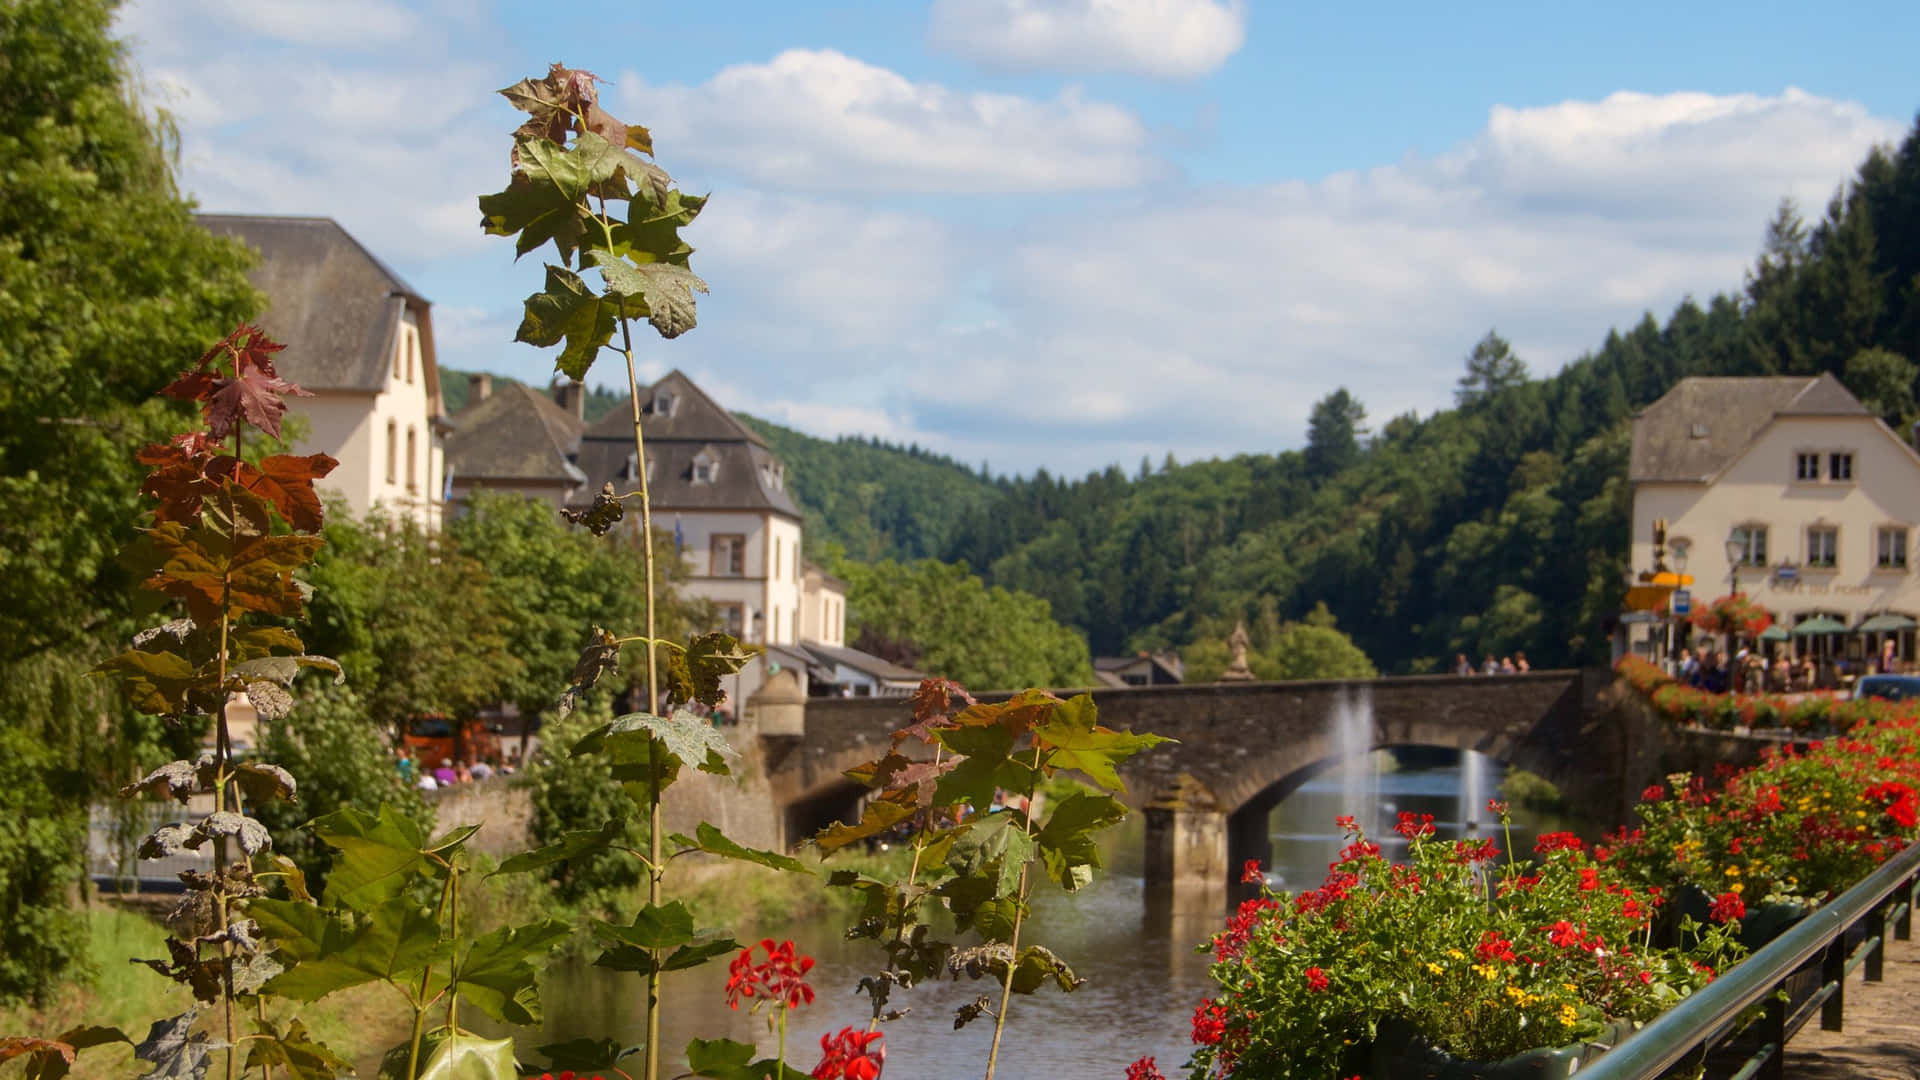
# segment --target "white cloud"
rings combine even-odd
[[[1073,87],[1046,101],[999,93],[960,91],[908,78],[833,50],[792,49],[766,63],[729,65],[701,86],[650,85],[632,72],[622,78],[619,96],[631,115],[648,123],[665,158],[727,169],[765,187],[803,190],[992,193],[1130,188],[1165,172],[1165,165],[1147,151],[1148,132],[1139,119],[1123,108],[1087,99]]]
[[[1247,3],[1242,0],[934,0],[929,35],[933,45],[1003,69],[1135,73],[1161,78],[1190,79],[1216,70],[1245,43]]]
[[[411,43],[423,33],[426,25],[419,15],[402,5],[379,0],[142,0],[122,10],[119,20],[120,29],[145,47],[175,40],[180,29],[191,22],[218,25],[224,33],[255,33],[269,40],[305,46],[366,48]]]
[[[1375,419],[1447,405],[1465,352],[1491,326],[1512,339],[1538,373],[1549,373],[1651,310],[1662,320],[1682,298],[1737,288],[1776,200],[1789,194],[1817,207],[1874,143],[1896,137],[1901,128],[1856,106],[1789,91],[1778,96],[1616,95],[1600,102],[1493,111],[1482,134],[1444,154],[1303,182],[1193,190],[967,238],[994,256],[983,289],[987,315],[970,329],[921,330],[895,341],[886,397],[901,423],[940,434],[930,444],[962,457],[1081,470],[1174,448],[1182,457],[1299,445],[1312,401],[1344,384],[1360,396]],[[832,400],[812,388],[795,387],[787,413],[801,422],[807,400]],[[872,272],[906,271],[896,254]]]

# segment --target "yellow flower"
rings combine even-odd
[[[1465,954],[1459,950],[1451,948],[1447,950],[1447,955],[1452,958],[1458,960],[1465,960]]]
[[[1729,889],[1732,893],[1739,894],[1744,891],[1744,884],[1737,882],[1730,884]]]
[[[1725,873],[1727,877],[1738,877],[1741,873],[1740,868],[1736,865],[1731,865],[1726,868]]]
[[[1499,971],[1491,965],[1479,964],[1474,964],[1472,970],[1481,975],[1488,980],[1491,981],[1499,977]]]
[[[1575,1024],[1577,1017],[1577,1013],[1574,1007],[1570,1004],[1564,1004],[1561,1008],[1558,1019],[1562,1025],[1570,1027]]]
[[[1426,965],[1430,972],[1435,975],[1439,975],[1443,973],[1443,969],[1441,965],[1429,961]]]

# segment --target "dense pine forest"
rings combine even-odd
[[[1920,340],[1920,125],[1895,149],[1876,150],[1813,220],[1783,202],[1740,291],[1681,303],[1662,323],[1651,313],[1550,377],[1536,378],[1495,332],[1470,347],[1452,409],[1391,417],[1370,427],[1360,387],[1340,389],[1315,405],[1304,449],[1126,471],[1117,465],[1074,481],[1047,473],[1001,478],[919,449],[860,439],[825,441],[752,419],[788,465],[792,487],[809,512],[808,541],[818,554],[831,544],[858,560],[935,558],[969,565],[992,583],[1044,597],[1059,620],[1086,633],[1094,654],[1208,641],[1244,617],[1257,638],[1323,604],[1383,671],[1435,671],[1455,654],[1526,652],[1538,666],[1605,659],[1605,627],[1625,588],[1630,500],[1627,478],[1630,415],[1688,375],[1835,374],[1898,429],[1913,419]]]

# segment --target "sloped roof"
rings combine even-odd
[[[736,419],[677,369],[642,391],[642,429],[648,445],[650,495],[655,511],[762,510],[799,518],[801,513],[779,478],[784,468],[759,436]],[[631,399],[624,399],[581,435],[576,462],[588,481],[581,498],[588,498],[609,481],[622,490],[631,485],[629,470],[633,452]],[[694,459],[704,453],[714,466],[713,480],[696,483],[693,479]],[[655,407],[664,393],[674,397],[671,412]]]
[[[642,424],[644,436],[651,441],[746,441],[764,448],[766,444],[758,434],[740,422],[711,398],[677,368],[641,392]],[[592,439],[632,440],[631,398],[624,398],[585,432],[585,438]],[[655,408],[656,401],[664,393],[674,397],[671,413],[662,416]]]
[[[1769,423],[1777,416],[1873,416],[1830,372],[1816,376],[1728,377],[1688,377],[1636,416],[1633,424],[1629,479],[1634,482],[1707,482],[1747,449]]]
[[[919,681],[925,678],[923,674],[900,666],[884,659],[862,651],[846,647],[826,645],[815,642],[804,642],[797,646],[824,664],[846,666],[883,680],[904,681]]]
[[[423,297],[330,218],[199,214],[196,221],[211,232],[238,237],[259,252],[262,259],[250,278],[268,297],[268,308],[260,321],[271,337],[289,346],[275,358],[278,372],[295,383],[311,390],[379,392],[386,384],[399,318],[410,303],[423,313],[429,304]],[[429,332],[421,327],[431,391],[435,389]]]
[[[544,393],[520,383],[503,383],[483,400],[476,401],[454,417],[455,430],[446,439],[446,460],[456,478],[503,480],[542,480],[583,483],[586,478],[570,459],[578,445],[582,424],[573,414],[559,407]]]

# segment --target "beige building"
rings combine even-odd
[[[1685,379],[1634,419],[1630,471],[1633,498],[1631,568],[1635,575],[1654,568],[1654,523],[1667,521],[1667,565],[1693,577],[1692,602],[1699,608],[1737,588],[1769,611],[1786,630],[1823,616],[1845,628],[1843,632],[1788,635],[1793,650],[1870,659],[1891,638],[1902,661],[1912,660],[1920,587],[1913,571],[1915,530],[1920,527],[1920,454],[1859,402],[1830,373],[1817,376]],[[1660,624],[1630,626],[1630,647],[1646,653]]]
[[[240,238],[259,253],[260,262],[250,279],[269,299],[261,324],[271,338],[288,346],[276,359],[277,372],[314,396],[287,398],[288,414],[302,419],[308,430],[295,449],[331,454],[340,464],[319,486],[323,494],[337,494],[359,516],[377,507],[433,530],[440,526],[445,482],[443,437],[448,430],[442,405],[429,303],[334,221],[327,218],[202,214],[196,220],[211,232]]]

